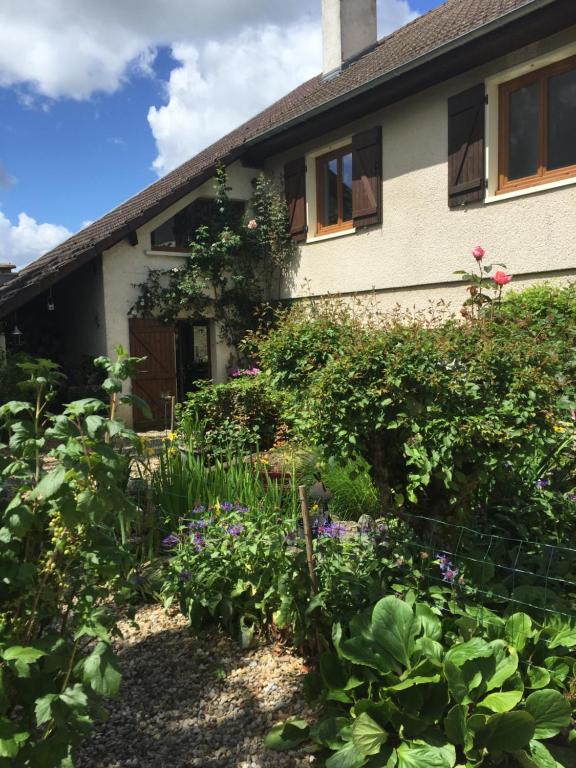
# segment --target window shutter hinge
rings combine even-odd
[[[485,96],[485,97],[484,101],[487,106],[489,103],[489,97],[487,93]]]

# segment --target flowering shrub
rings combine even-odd
[[[575,709],[568,697],[570,681],[569,672],[576,650],[576,630],[568,625],[537,625],[527,614],[517,613],[502,619],[493,615],[483,618],[481,610],[453,608],[443,613],[435,606],[389,596],[379,601],[371,611],[356,616],[348,625],[335,625],[333,633],[335,651],[322,654],[318,672],[309,673],[306,687],[310,700],[323,704],[322,716],[312,728],[302,719],[277,726],[266,739],[269,747],[288,750],[308,741],[329,768],[376,766],[431,768],[490,765],[531,766],[538,768],[572,765],[573,751],[568,747]]]
[[[534,488],[543,464],[562,465],[562,483],[568,482],[575,455],[570,450],[573,423],[569,419],[575,396],[574,316],[576,309],[575,288],[550,288],[530,290],[503,300],[496,314],[485,312],[481,322],[464,323],[455,319],[430,320],[428,316],[391,316],[366,324],[342,307],[316,306],[313,314],[298,306],[280,321],[278,327],[258,342],[262,367],[269,370],[271,379],[296,390],[294,421],[304,440],[323,446],[328,455],[346,460],[358,453],[369,463],[383,511],[403,508],[432,517],[453,516],[460,520],[472,520],[479,505],[484,510]],[[508,528],[513,531],[518,522],[508,514]],[[570,422],[566,433],[557,432],[558,425]],[[530,295],[539,297],[536,311],[531,304]]]

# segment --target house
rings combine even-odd
[[[299,247],[293,277],[283,287],[284,298],[331,294],[374,294],[381,306],[425,306],[430,299],[461,300],[463,287],[453,274],[474,245],[481,243],[495,260],[506,263],[519,287],[537,280],[571,280],[576,274],[576,6],[574,0],[450,0],[378,42],[376,32],[376,0],[323,0],[324,48],[323,72],[27,267],[0,287],[0,310],[8,340],[15,324],[28,339],[58,339],[60,359],[78,362],[82,355],[112,354],[118,343],[148,358],[144,371],[132,382],[136,392],[150,401],[157,421],[161,421],[166,395],[177,395],[179,360],[191,355],[198,371],[217,380],[225,379],[229,352],[212,320],[174,329],[150,320],[129,319],[128,312],[149,269],[177,265],[186,251],[185,234],[212,192],[216,163],[227,165],[232,197],[240,202],[250,199],[252,178],[261,170],[284,181],[291,219],[291,232]]]

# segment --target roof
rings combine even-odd
[[[0,316],[4,316],[56,282],[61,277],[113,245],[209,178],[218,162],[229,163],[241,157],[245,148],[311,114],[327,108],[335,102],[369,87],[384,76],[392,76],[402,68],[485,26],[525,6],[541,7],[542,0],[448,0],[444,4],[411,22],[383,39],[373,48],[351,63],[336,77],[326,80],[319,75],[304,83],[263,111],[171,172],[68,239],[24,268],[11,280],[0,288]]]

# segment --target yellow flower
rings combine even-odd
[[[567,428],[558,424],[557,424],[555,425],[554,426],[554,431],[558,433],[565,433]]]
[[[173,431],[169,432],[167,436],[168,440],[172,442],[176,439],[176,435]]]

